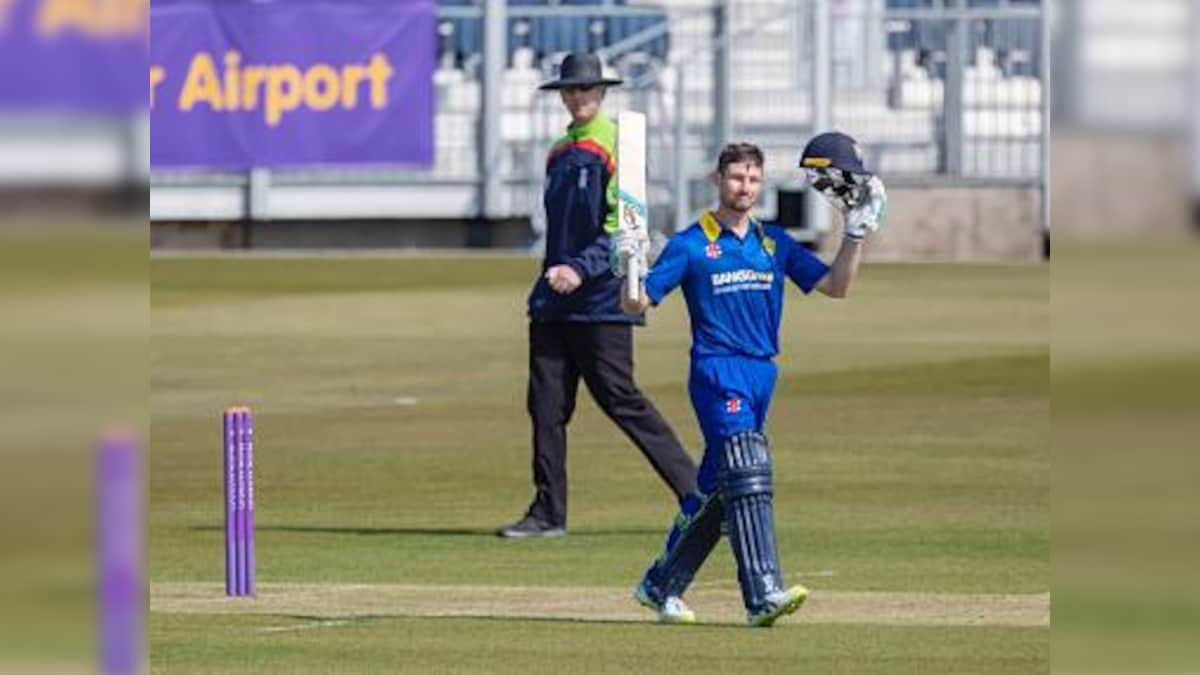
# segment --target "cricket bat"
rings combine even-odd
[[[623,111],[618,114],[617,164],[618,214],[619,229],[624,233],[646,232],[648,225],[648,213],[646,201],[646,116],[641,112]],[[624,262],[625,287],[624,291],[629,300],[639,301],[642,274],[637,257],[632,257]]]

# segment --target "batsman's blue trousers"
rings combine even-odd
[[[714,494],[718,488],[718,475],[726,440],[739,432],[752,431],[763,433],[778,373],[777,367],[772,360],[739,356],[708,356],[693,360],[689,380],[689,394],[706,443],[696,485],[703,494]]]

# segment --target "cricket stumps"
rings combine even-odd
[[[253,414],[249,407],[237,406],[226,409],[223,416],[225,543],[226,596],[255,596],[255,519],[253,467]]]

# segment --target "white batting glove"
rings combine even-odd
[[[887,196],[885,187],[881,179],[877,176],[872,176],[860,190],[856,204],[844,210],[844,236],[855,241],[861,241],[881,227],[886,217],[887,207]]]
[[[636,260],[638,264],[639,277],[644,278],[647,272],[650,243],[648,233],[644,230],[640,229],[633,231],[622,231],[612,235],[610,242],[610,261],[614,275],[620,278],[624,277],[628,269],[630,260]]]

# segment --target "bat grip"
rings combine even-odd
[[[630,300],[635,302],[640,299],[640,278],[639,261],[636,256],[631,256],[626,260],[625,291],[626,295]]]

